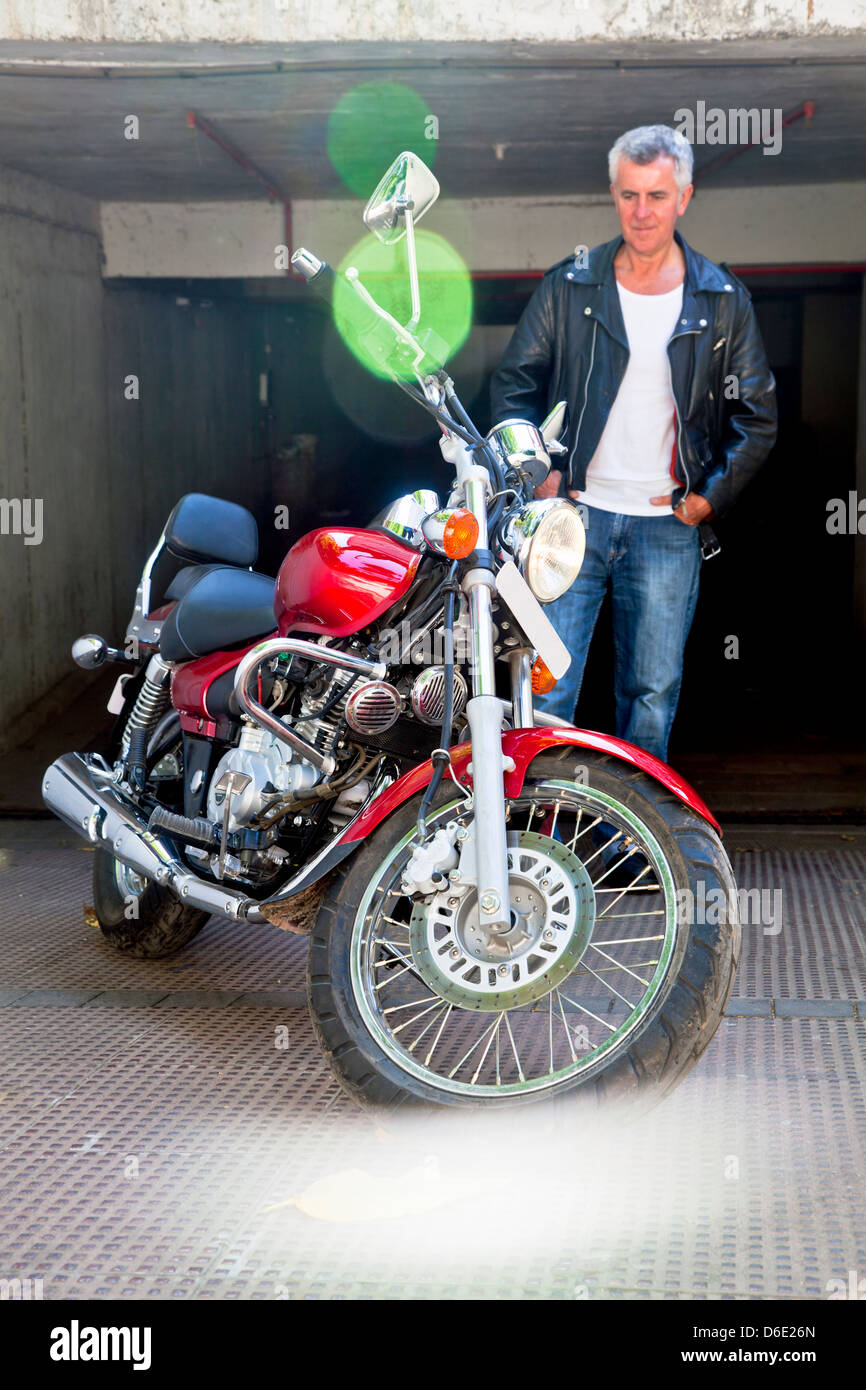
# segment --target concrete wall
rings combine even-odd
[[[104,354],[97,208],[31,179],[0,168],[0,497],[11,501],[36,498],[43,517],[41,544],[26,544],[24,535],[0,535],[3,659],[0,663],[0,727],[58,681],[66,668],[70,631],[82,610],[94,613],[94,626],[108,621],[111,611],[110,556],[103,542],[107,517],[104,494],[94,461],[106,459],[108,438],[106,414],[103,406]]]
[[[531,41],[711,39],[768,36],[807,36],[849,32],[866,27],[866,10],[861,0],[767,0],[757,4],[744,0],[722,7],[705,7],[700,0],[590,0],[511,0],[491,6],[484,0],[463,0],[456,6],[444,0],[375,0],[359,5],[356,0],[333,0],[327,5],[310,5],[307,0],[199,0],[195,3],[119,0],[97,5],[90,0],[5,0],[0,9],[4,39],[161,42],[211,40],[223,42],[394,41]]]
[[[224,303],[211,309],[183,308],[165,290],[120,290],[103,285],[97,207],[38,181],[0,168],[0,500],[0,584],[3,600],[0,610],[0,745],[24,736],[69,695],[70,642],[84,629],[120,638],[134,597],[135,578],[172,504],[186,490],[206,490],[255,503],[262,491],[251,465],[254,417],[246,306]],[[38,534],[21,507],[26,498],[41,504],[41,541],[29,544]],[[132,373],[139,378],[139,400],[125,399],[124,381]]]
[[[102,399],[107,419],[107,452],[95,463],[108,512],[112,592],[111,624],[115,634],[125,629],[144,559],[149,554],[174,503],[186,492],[202,490],[258,509],[264,494],[264,483],[251,464],[254,453],[254,381],[249,332],[250,308],[242,303],[189,300],[178,304],[178,296],[159,287],[148,289],[108,287],[103,300],[105,371]],[[131,375],[138,379],[139,399],[128,400],[125,383]]]
[[[276,268],[275,248],[285,244],[285,219],[282,206],[263,198],[255,201],[175,204],[171,203],[102,203],[100,211],[101,230],[106,259],[105,276],[163,277],[266,277],[286,274]]]
[[[757,189],[699,189],[679,225],[686,239],[711,258],[742,265],[863,262],[866,258],[866,182],[788,186]],[[274,253],[285,237],[283,209],[264,200],[252,203],[181,204],[103,203],[101,221],[108,276],[277,277],[286,273],[276,267]],[[618,224],[609,195],[601,189],[598,196],[567,199],[492,199],[464,201],[440,198],[423,225],[450,240],[473,271],[545,269],[580,243],[590,247],[617,234]],[[298,201],[292,205],[293,240],[336,264],[367,233],[361,220],[362,202],[346,200]]]
[[[866,501],[866,276],[864,276],[861,312],[858,389],[856,487],[858,503]],[[864,642],[866,642],[866,535],[858,533],[855,542],[854,577],[854,613],[856,626]],[[866,529],[866,520],[860,522]]]

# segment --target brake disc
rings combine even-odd
[[[417,972],[437,995],[463,1009],[497,1011],[529,1004],[549,994],[574,970],[587,946],[595,918],[595,897],[590,878],[582,862],[559,841],[530,831],[522,831],[508,850],[511,920],[508,928],[498,932],[480,923],[475,888],[459,896],[450,885],[425,902],[415,903],[410,920],[410,946]]]

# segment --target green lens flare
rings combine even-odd
[[[464,262],[448,240],[419,228],[415,234],[420,289],[421,317],[414,334],[427,354],[418,366],[421,373],[436,370],[454,356],[468,336],[472,320],[472,279]],[[390,327],[377,321],[352,287],[340,277],[335,284],[333,300],[334,322],[341,337],[353,354],[376,376],[413,379],[413,355],[400,348]],[[388,246],[371,237],[364,238],[348,253],[338,269],[343,277],[348,267],[356,267],[363,284],[377,303],[402,325],[408,321],[412,311],[406,240]]]
[[[397,83],[371,82],[358,85],[343,96],[329,117],[327,148],[333,167],[352,192],[366,200],[377,185],[383,173],[400,153],[408,149],[415,151],[430,168],[434,163],[436,151],[436,122],[422,98],[410,88]]]

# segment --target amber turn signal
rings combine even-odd
[[[556,681],[549,669],[541,658],[537,657],[531,669],[531,684],[534,694],[546,694],[554,688]]]
[[[479,534],[478,522],[473,513],[467,509],[459,508],[452,510],[444,527],[442,538],[442,546],[446,555],[452,559],[464,559],[476,548]]]

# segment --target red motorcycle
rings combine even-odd
[[[212,915],[310,933],[307,998],[323,1052],[344,1086],[362,1102],[498,1106],[574,1092],[600,1099],[663,1096],[682,1078],[713,1036],[731,989],[740,941],[734,881],[714,818],[698,796],[673,770],[638,748],[533,711],[533,694],[564,674],[570,658],[542,608],[574,583],[584,553],[580,512],[568,499],[532,500],[563,428],[563,406],[541,426],[510,419],[482,437],[461,404],[434,335],[421,332],[414,225],[439,195],[435,178],[413,154],[403,154],[386,174],[363,216],[382,242],[406,241],[413,314],[405,325],[381,308],[350,269],[342,286],[369,321],[370,340],[392,379],[437,419],[454,483],[445,507],[427,491],[400,498],[369,526],[316,529],[291,547],[275,580],[255,572],[258,530],[251,514],[230,502],[192,493],[179,501],[144,569],[123,649],[90,634],[75,641],[72,655],[82,667],[127,663],[108,708],[119,717],[105,755],[65,754],[45,772],[46,805],[96,847],[93,892],[101,933],[117,949],[141,957],[164,957],[187,945]],[[338,279],[324,262],[302,249],[292,261],[313,287],[331,297]]]

